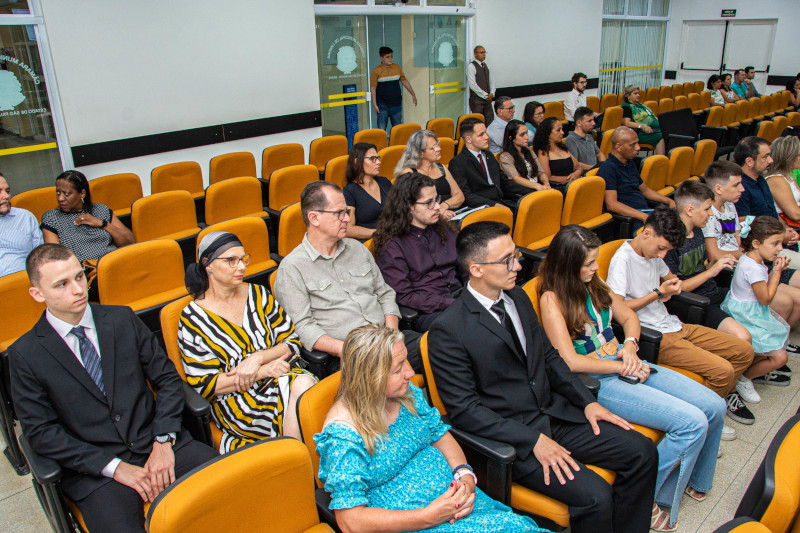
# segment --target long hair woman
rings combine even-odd
[[[551,189],[550,184],[536,157],[528,146],[528,129],[524,122],[513,118],[507,125],[504,133],[503,144],[503,151],[498,158],[501,169],[510,179],[519,184],[534,190]]]
[[[371,238],[374,232],[387,195],[392,185],[388,179],[379,175],[381,164],[381,159],[377,152],[376,146],[369,143],[355,143],[350,151],[345,175],[347,183],[343,190],[350,217],[347,229],[347,237],[359,239],[363,241]]]
[[[582,171],[575,158],[570,153],[563,141],[563,128],[560,120],[554,117],[548,117],[543,120],[536,131],[532,148],[537,157],[547,179],[551,186],[555,184],[565,185],[581,177]]]

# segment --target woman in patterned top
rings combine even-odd
[[[257,440],[283,435],[299,439],[300,435],[295,407],[298,396],[316,383],[315,378],[296,364],[300,343],[290,318],[262,285],[241,283],[250,258],[235,235],[224,232],[211,232],[203,238],[198,248],[199,262],[189,266],[186,275],[187,290],[195,299],[181,313],[178,340],[187,382],[211,403],[213,419],[223,434],[219,452],[224,453]]]
[[[56,192],[59,209],[48,210],[42,217],[41,227],[45,243],[62,244],[72,250],[81,262],[88,260],[96,260],[119,247],[134,243],[133,233],[118,220],[106,205],[92,203],[87,178],[80,171],[68,170],[59,175],[56,180]]]
[[[541,320],[548,338],[573,372],[590,374],[600,380],[599,403],[628,421],[662,431],[666,434],[658,445],[659,461],[651,528],[656,531],[675,531],[679,504],[684,493],[696,500],[703,501],[712,484],[726,408],[725,401],[709,389],[691,379],[668,368],[646,364],[637,356],[640,325],[637,316],[596,274],[598,268],[597,259],[601,241],[592,231],[577,225],[567,225],[555,236],[541,267],[540,300]],[[615,338],[611,327],[612,313],[627,337],[620,344]],[[671,512],[663,510],[661,506],[671,508]]]

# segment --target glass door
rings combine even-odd
[[[466,92],[465,81],[465,54],[466,42],[464,24],[464,18],[453,15],[437,16],[416,17],[425,20],[427,32],[421,27],[416,33],[417,39],[421,34],[427,37],[426,47],[420,46],[421,52],[426,54],[429,67],[429,117],[434,118],[451,118],[455,121],[464,113]]]

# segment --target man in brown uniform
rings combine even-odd
[[[494,97],[496,87],[494,79],[488,67],[485,62],[486,54],[486,49],[479,45],[474,48],[474,54],[475,60],[471,62],[467,65],[467,76],[470,93],[469,98],[469,105],[471,112],[483,114],[487,127],[494,119],[494,114],[492,110],[492,101]]]

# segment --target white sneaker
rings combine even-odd
[[[734,428],[728,425],[724,425],[721,436],[721,440],[727,441],[731,441],[736,439],[736,432]]]
[[[752,381],[744,376],[740,376],[736,384],[736,391],[743,400],[749,403],[757,403],[761,401],[761,397],[756,391]]]

